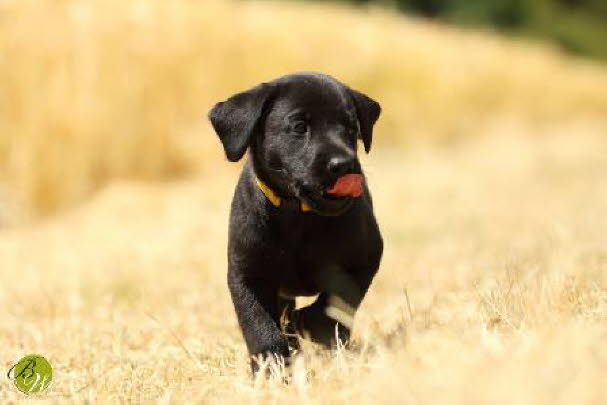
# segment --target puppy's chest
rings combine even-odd
[[[282,294],[288,296],[299,296],[314,295],[323,290],[321,280],[327,275],[323,273],[329,272],[336,268],[348,268],[348,260],[343,253],[345,240],[336,237],[333,232],[325,232],[309,231],[302,227],[289,230],[290,234],[284,234],[276,240],[278,253],[277,257],[280,263],[279,267],[280,289]]]
[[[317,265],[333,261],[338,261],[344,248],[347,243],[347,239],[343,238],[338,229],[333,229],[321,228],[301,222],[292,221],[280,224],[275,230],[273,240],[275,248],[286,261],[288,261],[291,267],[306,267],[312,265]]]
[[[285,296],[309,296],[317,294],[323,290],[322,280],[324,272],[330,271],[337,266],[327,264],[327,262],[299,257],[295,254],[285,259],[284,264],[281,268],[279,280],[280,293]]]

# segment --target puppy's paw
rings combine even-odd
[[[284,370],[288,370],[291,363],[291,359],[289,353],[289,345],[286,339],[282,339],[281,341],[263,347],[258,353],[251,356],[251,369],[256,379],[259,375],[263,375],[267,377],[275,376],[281,378],[286,374]]]
[[[285,357],[280,355],[267,353],[265,356],[260,354],[251,358],[251,366],[254,378],[257,382],[261,379],[270,379],[287,384],[291,381],[291,357]]]
[[[298,334],[304,338],[308,339],[327,348],[335,348],[341,345],[346,346],[350,337],[350,328],[327,314],[327,306],[311,304],[313,305],[294,311],[292,318],[292,322],[296,329]]]

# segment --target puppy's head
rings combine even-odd
[[[300,73],[286,76],[239,93],[215,105],[208,116],[223,145],[227,158],[231,161],[239,161],[247,149],[251,149],[254,166],[258,176],[283,197],[294,196],[305,202],[317,213],[325,215],[338,215],[346,210],[356,196],[345,193],[331,193],[339,179],[349,174],[362,174],[357,154],[357,140],[362,139],[366,153],[371,149],[373,127],[380,114],[380,105],[364,94],[350,88],[330,76],[314,73]]]

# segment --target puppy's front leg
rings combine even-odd
[[[316,282],[320,285],[324,292],[320,294],[316,301],[311,305],[292,312],[292,322],[299,334],[327,347],[336,347],[336,338],[344,344],[349,342],[350,334],[353,324],[354,316],[364,297],[378,266],[362,268],[358,271],[348,272],[335,266],[318,273]]]
[[[330,296],[326,293],[321,293],[313,304],[292,312],[291,321],[298,334],[328,348],[336,346],[336,336],[344,345],[348,342],[350,335],[350,328],[344,324],[339,322],[327,315],[327,309]]]
[[[240,327],[242,331],[249,353],[252,357],[251,365],[253,372],[257,371],[259,367],[257,358],[261,356],[263,360],[269,356],[279,356],[288,361],[289,351],[288,341],[282,334],[279,327],[279,318],[277,296],[277,289],[266,280],[243,277],[238,271],[231,268],[228,272],[228,284]]]

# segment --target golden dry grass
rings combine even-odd
[[[43,397],[58,402],[245,402],[467,404],[602,404],[607,402],[607,123],[607,75],[605,68],[571,60],[544,47],[507,41],[486,34],[462,32],[405,19],[376,9],[366,13],[333,6],[205,1],[137,2],[63,0],[54,2],[0,1],[0,218],[7,226],[0,231],[0,366],[7,370],[20,356],[33,352],[45,355],[55,367],[54,383]],[[204,116],[211,103],[241,88],[287,71],[309,69],[328,71],[381,100],[384,112],[372,154],[364,159],[386,245],[383,264],[356,319],[356,350],[325,353],[309,345],[294,364],[292,384],[250,379],[244,347],[225,285],[228,204],[239,166],[227,164]],[[6,379],[0,386],[1,403],[24,399]],[[161,179],[186,173],[192,175],[171,181],[140,181]],[[64,212],[41,220],[34,217],[60,209]]]
[[[383,265],[357,318],[355,330],[359,351],[322,354],[309,347],[295,366],[293,383],[287,387],[273,381],[250,381],[244,347],[225,285],[226,220],[234,173],[202,178],[166,185],[115,183],[78,210],[36,226],[15,228],[0,234],[1,333],[0,357],[5,368],[26,352],[44,353],[56,368],[55,380],[47,395],[54,399],[139,402],[152,399],[219,402],[284,402],[325,403],[344,402],[455,403],[602,404],[607,398],[604,383],[607,371],[607,252],[606,248],[607,164],[604,138],[591,130],[571,132],[572,128],[540,137],[513,137],[515,129],[442,149],[420,148],[405,155],[385,150],[366,160],[386,243]],[[22,396],[6,382],[0,388],[0,397],[16,399]]]

